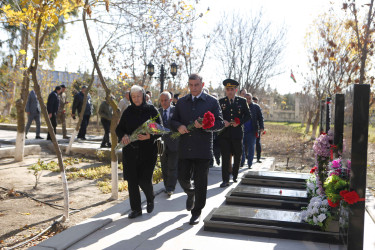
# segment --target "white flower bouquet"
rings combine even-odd
[[[315,226],[319,226],[324,231],[328,223],[331,218],[330,210],[329,206],[328,201],[325,196],[316,196],[312,198],[311,198],[310,202],[306,208],[303,208],[302,215],[301,213],[302,220],[310,224]]]

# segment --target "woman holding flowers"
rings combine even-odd
[[[134,131],[148,120],[153,119],[158,123],[161,123],[157,109],[152,105],[146,103],[146,93],[142,87],[135,85],[130,89],[130,100],[131,104],[123,113],[116,129],[116,133],[122,144],[127,145],[122,149],[123,155],[123,166],[124,180],[128,180],[128,187],[130,203],[132,212],[128,215],[129,219],[132,219],[142,215],[141,202],[139,187],[142,189],[147,199],[147,212],[150,213],[154,210],[154,197],[152,181],[152,177],[157,158],[157,146],[156,141],[157,135],[152,135],[148,133],[143,134],[139,134],[136,141],[131,141],[130,136]]]

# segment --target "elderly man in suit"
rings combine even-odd
[[[27,134],[30,128],[32,121],[35,120],[36,126],[36,139],[43,139],[40,135],[40,124],[41,126],[40,119],[40,111],[41,111],[38,99],[34,90],[31,90],[28,96],[27,102],[26,105],[26,112],[28,117],[28,121],[27,121],[25,133],[26,135],[26,140],[27,138]]]
[[[213,132],[222,129],[224,125],[222,113],[217,99],[207,94],[202,91],[204,84],[200,75],[192,73],[189,77],[188,86],[191,93],[178,100],[175,110],[171,120],[171,126],[173,130],[177,130],[181,134],[179,147],[178,180],[185,193],[187,193],[186,208],[192,215],[189,223],[192,225],[199,223],[201,212],[204,207],[206,202],[207,186],[207,178],[210,161],[213,155]],[[214,126],[209,129],[202,129],[202,124],[197,120],[209,111],[215,116],[215,121]],[[195,128],[191,132],[186,128],[190,124],[194,124]],[[192,172],[193,173],[194,187],[191,182]]]
[[[174,139],[170,138],[170,135],[163,135],[162,139],[164,143],[164,148],[163,153],[161,157],[161,165],[163,177],[164,182],[165,190],[169,197],[173,194],[176,185],[177,179],[177,174],[178,152],[178,145],[179,139]],[[158,112],[161,114],[162,120],[164,127],[171,129],[170,125],[171,119],[175,110],[175,107],[171,105],[172,99],[171,94],[167,91],[160,94],[160,101],[161,107]]]
[[[59,106],[59,100],[58,95],[59,95],[61,91],[61,87],[59,86],[57,86],[54,91],[51,92],[48,98],[47,105],[48,116],[50,120],[54,130],[55,135],[56,134],[57,120],[57,114]],[[52,140],[50,135],[48,132],[47,140]]]

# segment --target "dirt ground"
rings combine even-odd
[[[39,156],[28,156],[23,163],[16,163],[11,159],[0,159],[0,249],[27,240],[49,226],[62,215],[62,211],[63,201],[62,188],[60,174],[55,172],[44,171],[38,185],[38,189],[33,189],[35,178],[27,167],[37,162],[40,157],[43,161],[55,160],[55,156],[47,153]],[[267,133],[262,137],[263,156],[271,156],[276,158],[276,170],[294,172],[309,172],[314,163],[312,146],[314,141],[309,140],[297,129],[290,126],[271,124],[266,124]],[[18,249],[26,249],[52,236],[57,232],[87,219],[126,199],[128,195],[126,191],[120,193],[120,199],[116,201],[110,201],[110,194],[104,194],[97,188],[96,181],[81,179],[68,181],[70,196],[70,207],[81,211],[70,215],[70,220],[34,241]],[[369,143],[368,154],[368,176],[367,185],[374,190],[375,184],[375,145]],[[74,165],[79,168],[95,167],[102,164],[94,159],[87,162]],[[38,200],[36,201],[15,191],[24,193]],[[46,202],[56,206],[50,206],[38,201]],[[119,178],[122,178],[122,174],[119,170]]]
[[[16,242],[23,241],[37,234],[49,226],[62,215],[62,210],[59,206],[63,206],[63,200],[62,187],[60,173],[47,171],[43,171],[37,190],[33,189],[35,182],[35,178],[33,174],[27,167],[37,162],[39,157],[37,156],[28,156],[23,164],[18,163],[14,163],[12,159],[4,159],[0,160],[0,242],[0,248],[12,245]],[[110,201],[110,194],[103,194],[98,188],[95,180],[78,179],[76,180],[68,181],[69,191],[69,201],[71,209],[78,209],[81,211],[70,215],[70,221],[62,224],[63,227],[70,227],[107,209],[112,206],[121,202],[128,197],[127,191],[119,193],[120,197],[118,201]],[[91,160],[90,162],[77,164],[74,166],[80,168],[99,166],[98,162]],[[13,190],[24,193],[38,200],[49,203],[56,206],[50,206],[34,200]],[[44,155],[42,159],[46,161],[55,159],[54,155]],[[40,242],[36,241],[31,243],[20,249],[25,249]],[[53,232],[42,237],[41,241],[53,235]],[[119,179],[123,175],[119,170]]]

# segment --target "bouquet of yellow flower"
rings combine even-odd
[[[120,141],[118,145],[117,145],[115,149],[117,150],[122,148],[128,145],[132,142],[137,141],[138,139],[138,135],[142,134],[161,135],[170,133],[171,131],[156,122],[155,121],[156,118],[152,118],[154,119],[150,119],[145,122],[139,127],[129,136],[130,142],[129,144],[125,145]]]

